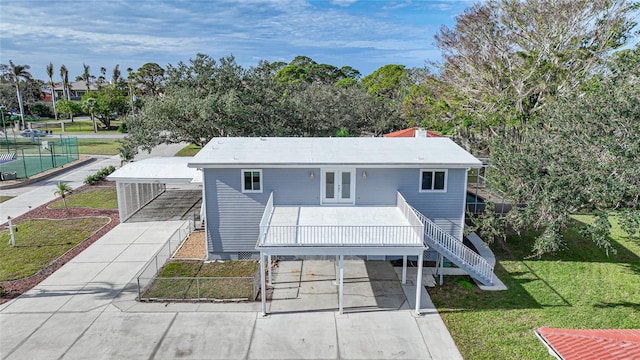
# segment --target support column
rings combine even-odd
[[[403,255],[403,261],[402,278],[402,283],[403,285],[406,284],[407,265],[407,255]]]
[[[442,254],[440,254],[440,262],[439,279],[439,285],[443,285],[443,278],[444,262],[444,258]]]
[[[266,308],[266,296],[265,275],[264,253],[261,250],[260,255],[260,265],[261,287],[261,301],[262,315],[265,316],[267,315]]]
[[[339,284],[339,257],[340,256],[336,255],[334,264],[336,277],[336,284]]]
[[[123,194],[122,183],[116,181],[116,193],[118,205],[119,217],[120,222],[124,222],[126,217],[125,212],[127,204],[126,203],[126,198]]]
[[[422,282],[423,262],[423,258],[424,252],[425,251],[421,250],[418,256],[418,264],[416,284],[416,305],[415,310],[418,316],[419,315],[421,314],[420,309],[421,300]]]
[[[340,254],[339,259],[339,314],[343,314],[343,294],[344,296],[343,289],[343,281],[344,277],[343,260],[344,256]]]
[[[271,285],[272,285],[272,261],[270,253],[267,257],[268,275],[268,284]]]

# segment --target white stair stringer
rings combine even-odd
[[[493,265],[488,262],[483,258],[460,241],[445,231],[429,219],[414,208],[412,209],[424,225],[424,241],[427,246],[436,251],[448,259],[471,276],[483,284],[489,286],[493,285]]]

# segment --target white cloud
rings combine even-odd
[[[174,0],[98,1],[69,0],[54,2],[47,0],[34,0],[26,2],[0,3],[2,18],[0,25],[0,63],[7,63],[9,59],[32,65],[34,76],[40,77],[49,61],[60,64],[91,62],[92,68],[120,63],[122,68],[139,66],[146,62],[156,62],[162,65],[192,58],[198,52],[206,53],[215,58],[233,53],[241,65],[257,65],[256,59],[281,60],[288,61],[295,55],[317,56],[319,61],[335,61],[341,65],[352,65],[365,73],[384,64],[373,64],[393,57],[407,61],[409,66],[418,66],[425,61],[419,56],[432,56],[432,34],[441,25],[432,23],[434,11],[429,5],[446,7],[452,4],[459,7],[465,1],[401,1],[390,3],[367,2],[363,7],[350,7],[356,0],[333,0],[333,4],[341,7],[327,7],[303,0],[185,1]],[[445,11],[442,15],[443,21],[451,21],[452,14]]]
[[[331,3],[338,6],[347,7],[351,5],[357,1],[358,0],[332,0]]]

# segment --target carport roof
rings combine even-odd
[[[191,168],[186,165],[192,160],[192,157],[157,157],[129,163],[108,176],[107,179],[112,181],[134,183],[156,183],[177,184],[202,183],[202,172],[195,168]]]

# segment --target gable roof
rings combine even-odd
[[[404,129],[389,133],[384,135],[384,137],[408,137],[410,138],[415,137],[416,130],[420,129],[420,127],[416,126],[415,127]],[[427,137],[442,137],[441,135],[435,132],[430,130],[426,130],[426,133]]]
[[[201,168],[246,167],[251,166],[270,167],[322,166],[326,165],[341,166],[369,166],[374,167],[405,166],[416,166],[450,168],[481,167],[481,162],[448,138],[435,138],[427,140],[423,138],[407,138],[397,139],[393,138],[353,137],[320,138],[298,137],[231,137],[229,138],[213,138],[189,163],[189,167]]]
[[[560,359],[567,360],[610,360],[633,359],[640,359],[640,329],[617,329],[583,330],[548,328],[543,328],[537,329],[536,333],[550,350],[550,353]]]

